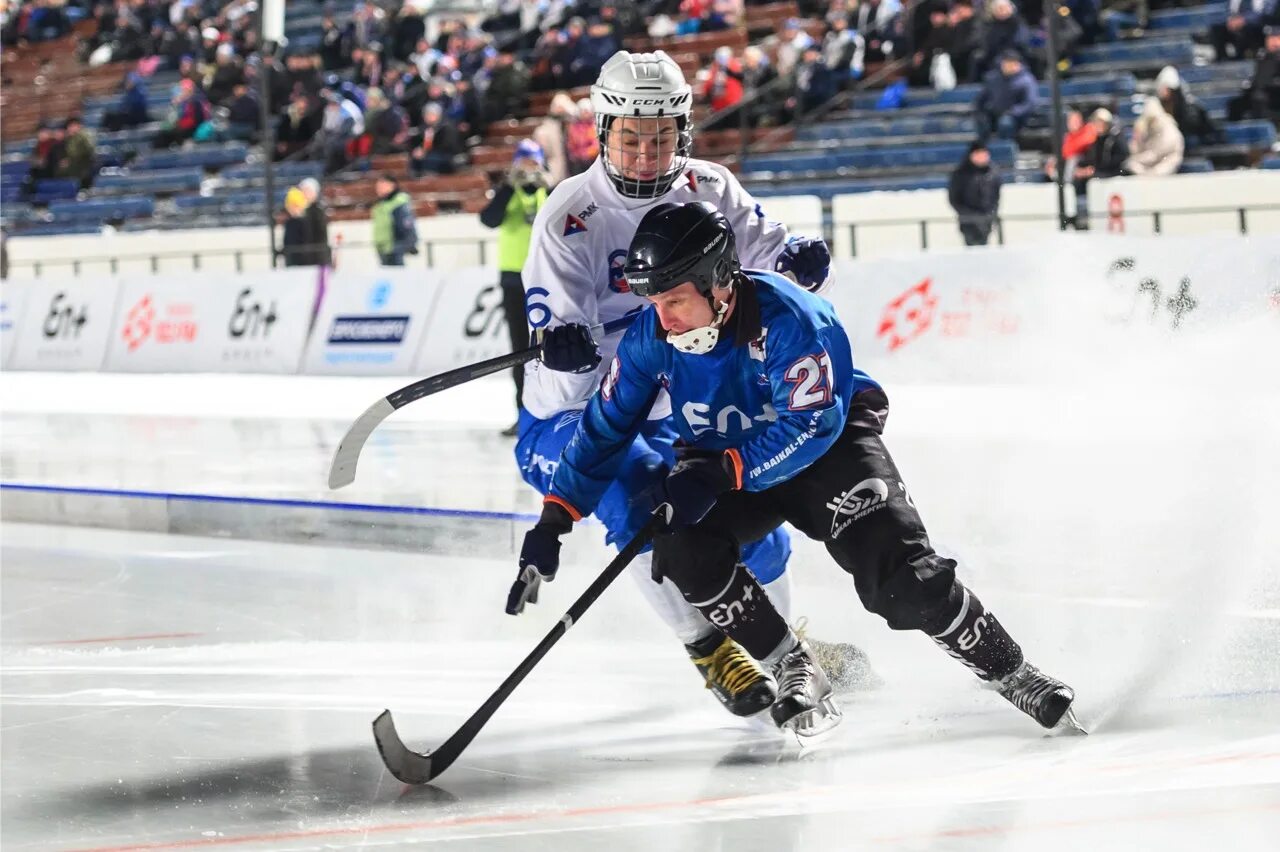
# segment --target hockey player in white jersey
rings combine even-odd
[[[818,291],[829,278],[830,254],[823,240],[789,235],[785,226],[767,219],[762,208],[723,165],[690,158],[692,93],[678,65],[663,52],[636,54],[620,51],[607,61],[590,93],[602,153],[587,171],[559,184],[537,216],[523,276],[529,324],[544,343],[542,357],[527,367],[515,455],[523,477],[544,495],[586,403],[602,380],[599,364],[610,364],[622,332],[594,341],[589,328],[639,310],[647,303],[629,292],[622,271],[632,237],[643,216],[659,203],[707,201],[723,212],[738,235],[743,265],[789,273],[801,286]],[[773,704],[777,685],[761,666],[685,601],[672,584],[655,583],[648,553],[633,563],[631,571],[647,599],[682,641],[708,686],[732,714],[751,715]],[[622,546],[638,531],[661,497],[663,477],[674,461],[674,431],[666,422],[670,402],[664,398],[655,405],[645,430],[636,440],[618,476],[595,509],[611,544]],[[744,551],[744,560],[785,618],[789,616],[789,536],[781,529]],[[834,680],[846,687],[866,683],[872,676],[864,654],[854,646],[812,642]],[[508,596],[507,611],[516,615],[537,598],[540,576],[521,559],[521,571]]]

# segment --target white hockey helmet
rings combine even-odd
[[[653,198],[665,193],[685,169],[691,150],[690,114],[692,107],[692,92],[678,64],[662,50],[651,53],[617,52],[605,63],[595,84],[591,87],[590,96],[605,169],[618,191],[626,197]],[[670,166],[652,179],[643,180],[625,176],[615,167],[609,154],[610,130],[615,120],[624,117],[675,118],[678,137]]]

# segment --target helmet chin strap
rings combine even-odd
[[[666,338],[668,343],[680,351],[689,354],[702,355],[711,352],[718,343],[719,335],[732,299],[732,295],[716,307],[709,293],[708,299],[716,313],[712,321],[709,325],[680,333],[669,332]]]

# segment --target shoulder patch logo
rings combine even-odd
[[[566,237],[576,234],[585,232],[588,230],[586,225],[580,218],[572,214],[567,214],[563,234]]]

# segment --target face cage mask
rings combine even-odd
[[[642,199],[659,197],[667,192],[684,171],[691,152],[692,140],[688,115],[675,115],[677,130],[677,141],[670,168],[652,180],[641,180],[624,176],[611,162],[609,148],[613,134],[610,133],[610,124],[621,116],[596,115],[596,127],[601,149],[600,155],[606,172],[618,192],[625,197]],[[663,152],[660,144],[655,158],[661,163]],[[622,159],[621,149],[614,149],[619,151],[617,159]]]
[[[730,294],[720,306],[716,309],[710,293],[707,297],[717,314],[709,325],[678,334],[668,333],[666,338],[667,342],[680,351],[687,354],[702,355],[710,353],[718,343],[720,331],[722,327],[732,299],[732,290]]]

